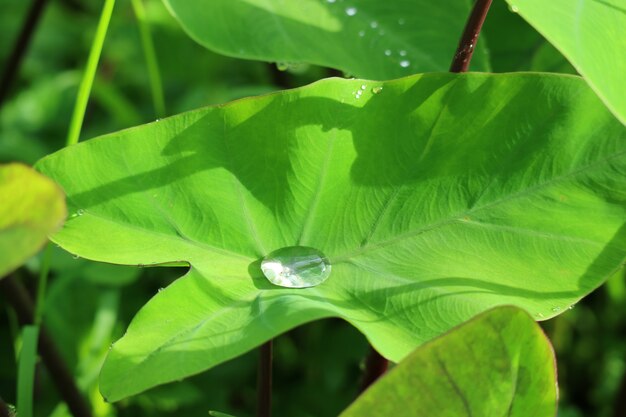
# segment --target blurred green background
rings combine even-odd
[[[110,344],[122,335],[137,310],[160,289],[185,272],[177,268],[134,268],[91,263],[51,247],[52,271],[46,302],[44,320],[83,389],[90,394],[95,416],[206,416],[209,409],[244,417],[255,414],[256,352],[252,352],[188,380],[161,387],[113,405],[104,403],[97,391],[97,374]],[[64,145],[75,97],[99,16],[101,3],[78,0],[50,0],[7,98],[0,106],[0,162],[21,161],[30,164]],[[626,288],[624,276],[618,275],[569,311],[543,325],[557,353],[561,399],[559,416],[626,417]],[[158,0],[144,1],[160,67],[168,115],[207,105],[227,102],[238,98],[303,85],[324,77],[342,75],[330,69],[300,64],[281,72],[275,64],[238,60],[211,53],[188,38]],[[365,338],[341,320],[324,320],[303,326],[279,337],[275,342],[274,415],[279,416],[335,416],[356,397],[363,359],[369,349]],[[80,139],[84,139],[155,120],[146,67],[135,16],[129,0],[118,0],[108,33]],[[494,71],[535,70],[572,73],[572,69],[562,56],[517,16],[509,12],[503,2],[495,2],[484,30]],[[16,353],[20,345],[17,319],[4,300],[0,299],[0,396],[10,403],[15,403]],[[0,0],[0,69],[4,67],[29,6],[24,0]],[[69,416],[43,366],[37,367],[36,416]],[[41,254],[15,273],[33,290],[41,262]]]

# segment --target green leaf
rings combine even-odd
[[[288,2],[275,0],[213,0],[209,2],[196,0],[163,0],[170,10],[192,38],[209,49],[229,56],[277,62],[306,62],[339,69],[364,78],[389,79],[419,72],[448,70],[470,11],[471,0],[440,0],[435,2],[426,0],[361,0],[357,2],[318,0],[301,0]],[[485,47],[479,42],[472,62],[474,70],[490,70]]]
[[[626,72],[626,5],[621,0],[580,0],[576,2],[569,0],[555,0],[551,1],[535,0],[507,0],[512,9],[516,11],[563,53],[620,121],[626,125],[626,84],[623,79]]]
[[[513,304],[527,309],[538,319],[551,318],[594,289],[623,264],[626,253],[626,129],[611,115],[579,77],[531,74],[428,74],[383,83],[359,80],[329,79],[301,88],[197,110],[70,147],[39,161],[38,168],[62,184],[75,214],[52,239],[69,251],[89,259],[115,263],[147,265],[187,261],[191,271],[159,293],[137,314],[124,337],[113,346],[101,373],[101,392],[113,401],[204,370],[232,358],[297,325],[324,317],[337,316],[356,326],[384,356],[397,362],[422,343],[494,305]],[[309,246],[324,252],[333,265],[329,279],[315,288],[292,289],[273,286],[260,274],[259,259],[277,248],[296,245]]]
[[[63,192],[54,182],[24,165],[20,164],[0,165],[0,279],[18,267],[41,248],[47,239],[47,235],[52,233],[60,227],[66,215],[66,210]]]
[[[541,329],[528,314],[516,308],[504,306],[493,309],[452,330],[446,334],[420,347],[360,396],[340,417],[394,416],[399,417],[446,417],[467,416],[552,417],[556,415],[557,399],[556,363],[551,345]]]

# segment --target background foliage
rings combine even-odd
[[[256,363],[254,351],[187,381],[161,387],[113,406],[100,401],[96,386],[97,373],[110,344],[121,336],[139,307],[181,273],[177,270],[145,268],[141,270],[91,263],[55,249],[45,319],[84,388],[88,386],[99,416],[133,416],[204,415],[207,405],[241,416],[251,415],[255,403],[254,384]],[[10,97],[0,111],[0,162],[16,160],[31,163],[63,146],[75,94],[99,12],[99,4],[65,0],[51,2]],[[626,333],[626,289],[623,276],[614,276],[607,284],[567,312],[543,325],[556,349],[559,366],[560,416],[624,416],[626,343],[620,335]],[[278,71],[275,65],[218,56],[191,42],[158,0],[145,2],[164,82],[168,115],[210,104],[223,103],[237,98],[305,84],[337,72],[310,65],[292,65],[290,71]],[[337,415],[356,395],[360,362],[368,346],[359,332],[338,319],[328,319],[296,329],[276,340],[275,415],[324,416]],[[153,120],[153,111],[137,26],[129,2],[118,1],[111,24],[82,135],[87,138]],[[503,2],[495,2],[482,39],[494,71],[533,70],[561,72],[574,71],[561,55],[515,14],[509,12]],[[16,320],[3,303],[0,313],[0,395],[11,403],[15,397],[15,367],[13,361],[18,341]],[[4,62],[27,5],[21,0],[0,0],[0,67]],[[45,368],[41,367],[37,396],[38,415],[67,415],[48,379]],[[29,283],[38,272],[41,258],[35,257],[18,273]]]

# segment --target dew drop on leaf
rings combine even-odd
[[[404,68],[406,68],[410,66],[410,61],[406,60],[402,60],[401,62],[400,60],[400,66]]]
[[[383,88],[382,86],[378,86],[378,87],[371,88],[373,89],[371,90],[373,94],[380,94],[378,93],[382,92]]]
[[[345,12],[348,16],[352,16],[356,15],[357,12],[357,8],[355,7],[349,7],[347,8],[346,8]]]
[[[286,247],[273,251],[264,258],[261,263],[261,269],[265,277],[274,285],[291,288],[303,288],[316,286],[322,283],[329,277],[331,270],[331,266],[324,254],[316,249],[310,247],[296,246]]]

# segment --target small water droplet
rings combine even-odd
[[[155,121],[156,122],[158,122],[162,119],[159,118],[158,117]]]
[[[561,311],[561,307],[556,306],[551,309],[553,313],[554,312],[559,312]]]
[[[405,50],[400,50],[399,53],[400,56],[405,56],[407,55],[407,51]]]
[[[380,86],[372,88],[372,93],[375,94],[380,94],[378,93],[382,92],[383,88],[382,86]]]
[[[279,249],[272,252],[264,258],[261,264],[261,269],[266,278],[273,284],[284,287],[295,288],[303,288],[317,286],[326,280],[330,274],[331,270],[331,266],[324,254],[314,248],[299,246],[293,246]]]
[[[406,60],[402,60],[401,62],[400,60],[400,66],[404,68],[406,68],[410,66],[410,61]]]
[[[392,51],[388,49],[384,51],[384,54],[387,56],[391,56],[392,52]]]
[[[370,27],[374,29],[378,27],[378,23],[377,21],[373,21],[371,22],[370,23]]]
[[[71,258],[76,259],[80,259],[80,256],[76,254],[75,254],[71,256],[73,257]]]
[[[543,313],[538,313],[536,314],[537,318],[544,318],[544,317]]]
[[[86,212],[82,209],[78,209],[76,213],[77,216],[81,216]]]
[[[364,37],[365,36],[365,32],[366,31],[362,30],[358,32],[358,34],[360,37]]]
[[[162,291],[163,291],[164,288],[158,288],[157,292],[160,293]]]
[[[399,26],[400,25],[404,25],[405,24],[405,20],[404,18],[400,18],[398,21]]]
[[[514,13],[518,13],[519,11],[519,10],[518,6],[514,5],[509,5],[509,10]]]
[[[571,305],[568,307],[568,310],[572,310],[575,306],[575,304]]]
[[[360,86],[361,90],[364,90],[368,87],[364,84]]]
[[[353,16],[357,14],[357,8],[355,7],[349,7],[345,9],[345,11],[346,15],[351,16]]]
[[[336,2],[336,0],[327,0],[327,3],[331,3],[331,4]]]
[[[289,66],[289,64],[285,62],[276,62],[276,68],[280,71],[284,71],[288,70]]]

